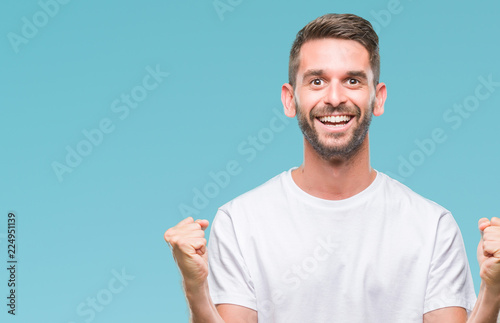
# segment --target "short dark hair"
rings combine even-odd
[[[316,39],[333,38],[353,40],[358,42],[365,47],[369,54],[370,62],[374,77],[374,85],[378,85],[380,72],[379,39],[370,22],[354,14],[326,14],[310,22],[302,29],[298,33],[290,51],[289,66],[289,82],[294,88],[297,73],[300,63],[299,58],[301,46],[307,41]]]

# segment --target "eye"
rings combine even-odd
[[[316,78],[312,80],[311,83],[314,86],[321,86],[323,84],[323,80],[319,78]]]
[[[348,80],[348,84],[351,85],[358,85],[360,83],[359,80],[353,78],[349,78]]]

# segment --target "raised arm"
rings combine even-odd
[[[478,246],[477,253],[478,261],[480,266],[481,286],[477,301],[473,310],[469,318],[467,319],[466,309],[459,307],[448,307],[442,308],[426,313],[423,320],[424,323],[441,323],[445,322],[456,323],[497,323],[498,316],[500,309],[500,219],[494,218],[490,220],[484,218],[479,221],[479,227],[482,237]]]
[[[195,323],[257,323],[257,312],[251,309],[241,306],[230,304],[221,304],[216,307],[213,303],[209,294],[209,289],[207,280],[208,274],[208,265],[206,245],[207,243],[204,235],[204,231],[210,223],[206,220],[194,220],[191,216],[180,222],[175,226],[167,230],[164,235],[165,240],[171,247],[173,256],[180,270],[183,280],[183,285],[190,312],[190,322]]]
[[[500,311],[500,218],[493,217],[491,221],[486,218],[479,219],[479,228],[482,234],[482,237],[478,246],[477,253],[478,260],[480,267],[480,276],[482,280],[477,302],[471,315],[466,323],[497,323],[498,316]]]

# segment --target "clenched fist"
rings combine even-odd
[[[193,217],[188,217],[180,222],[175,226],[167,230],[164,235],[165,240],[171,247],[174,258],[180,270],[185,282],[195,286],[200,285],[207,279],[208,273],[208,263],[206,249],[206,245],[207,241],[204,237],[204,231],[210,223],[206,220],[198,220],[194,221]]]
[[[477,253],[478,260],[480,267],[480,275],[483,282],[491,288],[500,291],[500,218],[493,217],[491,221],[486,218],[479,219],[479,228],[482,234],[481,240],[478,246]]]

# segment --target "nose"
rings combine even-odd
[[[347,99],[345,91],[346,89],[338,82],[331,82],[325,90],[325,94],[323,100],[325,105],[328,104],[333,106],[334,107],[346,102]]]

